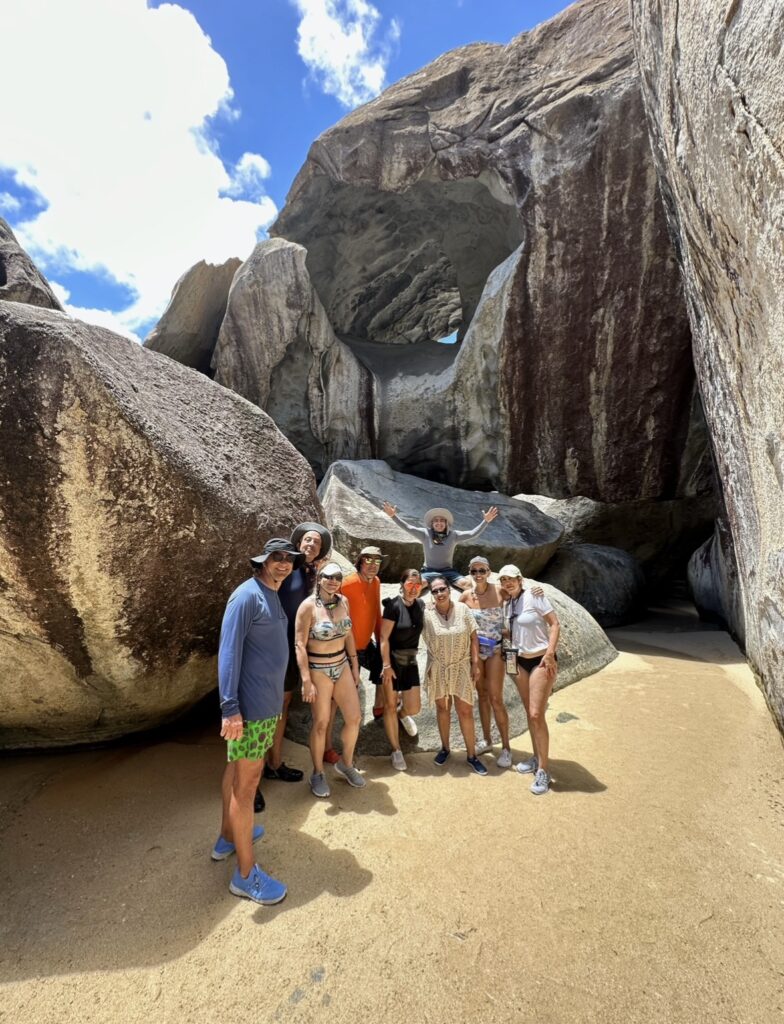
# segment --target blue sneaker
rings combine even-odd
[[[235,853],[235,845],[219,836],[212,850],[211,857],[212,861],[223,861]],[[256,825],[253,829],[253,834],[252,841],[254,845],[257,842],[264,836],[265,832],[264,827],[260,825]]]
[[[446,762],[450,755],[450,751],[446,748],[442,748],[434,757],[434,763],[442,767]]]
[[[249,899],[261,905],[273,905],[282,901],[287,893],[287,886],[266,874],[256,863],[247,878],[243,878],[237,867],[230,883],[229,889],[232,894]]]
[[[488,774],[488,771],[486,767],[477,756],[472,757],[467,757],[467,763],[476,774],[484,776]]]

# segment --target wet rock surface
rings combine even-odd
[[[781,40],[784,33],[784,10],[772,0],[751,5],[713,0],[691,5],[661,4],[652,0],[632,0],[630,7],[653,153],[672,235],[680,262],[694,338],[695,362],[740,579],[747,656],[759,676],[773,714],[784,730],[784,460],[781,413],[784,406],[784,251],[781,244],[784,215],[784,110],[781,69]]]
[[[227,596],[249,573],[248,556],[259,552],[267,536],[287,534],[298,521],[321,518],[312,471],[263,412],[197,373],[125,339],[51,311],[14,303],[0,303],[0,464],[4,480],[14,480],[0,495],[0,747],[53,746],[103,740],[164,722],[183,711],[215,686],[218,632]]]

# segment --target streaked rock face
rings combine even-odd
[[[382,571],[384,580],[396,581],[405,569],[422,567],[424,546],[417,539],[403,530],[382,511],[384,500],[397,505],[400,516],[414,525],[421,525],[425,512],[432,507],[446,507],[454,514],[456,530],[469,530],[480,524],[483,512],[495,504],[501,515],[477,537],[460,543],[455,551],[454,568],[464,570],[473,554],[485,555],[495,570],[512,561],[525,573],[537,573],[551,558],[561,541],[562,527],[534,507],[501,494],[466,491],[392,471],[386,463],[375,460],[334,463],[318,489],[327,524],[332,532],[335,546],[354,562],[365,545],[378,545],[387,556]]]
[[[230,287],[235,274],[242,262],[238,257],[219,265],[209,264],[202,260],[184,273],[174,286],[170,301],[159,322],[144,343],[145,347],[164,354],[181,363],[210,375],[212,357],[227,304]]]
[[[306,270],[306,252],[301,246],[277,239],[260,243],[235,276],[213,358],[214,379],[267,411],[281,430],[322,476],[333,459],[366,457],[372,452],[372,376],[333,332]]]
[[[5,220],[0,217],[0,301],[10,301],[29,304],[45,308],[61,310],[62,306],[47,282],[23,248],[19,244],[12,230]]]
[[[215,686],[218,631],[228,593],[249,574],[248,556],[257,553],[270,535],[286,535],[301,520],[321,518],[312,471],[263,412],[193,371],[107,331],[69,319],[65,315],[15,303],[0,303],[0,467],[5,485],[0,492],[0,747],[54,746],[105,739],[158,724],[183,711]]]
[[[689,329],[676,265],[657,189],[626,8],[609,0],[578,3],[548,23],[504,46],[478,45],[451,51],[349,115],[315,141],[273,231],[308,248],[307,267],[337,335],[350,343],[377,376],[374,414],[378,428],[373,453],[396,467],[459,485],[620,501],[681,495],[685,461],[691,457],[691,410],[694,385]],[[438,359],[433,342],[459,327],[462,345]],[[461,454],[445,463],[448,447]]]
[[[784,727],[784,439],[781,428],[784,405],[784,157],[784,99],[781,42],[784,35],[784,8],[774,0],[761,0],[755,4],[706,0],[697,4],[631,0],[634,33],[653,150],[671,230],[679,254],[694,339],[695,362],[737,562],[745,625],[746,650],[780,726]]]

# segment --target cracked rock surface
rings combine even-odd
[[[8,223],[0,217],[0,301],[11,301],[29,304],[52,309],[61,310],[62,306],[44,277],[18,242]]]
[[[780,727],[784,729],[784,437],[782,430],[784,391],[784,99],[781,70],[784,9],[774,0],[746,3],[709,0],[696,4],[631,0],[636,49],[655,160],[671,230],[680,259],[694,339],[695,364],[726,508],[726,519],[737,561],[744,623],[730,622],[737,635],[745,631],[746,651]]]

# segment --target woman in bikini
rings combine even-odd
[[[362,789],[367,783],[352,762],[361,720],[360,704],[357,689],[359,682],[359,666],[347,603],[339,592],[343,577],[340,566],[331,561],[319,569],[314,594],[303,601],[297,612],[295,631],[295,648],[302,681],[302,697],[305,702],[312,704],[312,727],[310,737],[310,748],[313,764],[310,787],[315,796],[326,799],[331,793],[325,776],[323,759],[327,727],[333,698],[342,714],[345,723],[341,735],[343,756],[334,770],[352,786]]]

